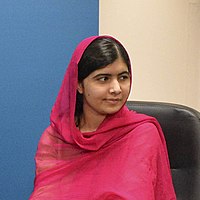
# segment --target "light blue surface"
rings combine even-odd
[[[99,15],[98,0],[62,0],[58,1],[52,0],[0,0],[0,101],[0,200],[27,200],[33,188],[34,170],[34,157],[38,141],[43,131],[49,124],[49,115],[59,89],[65,70],[75,46],[84,38],[89,36],[98,34],[98,17]]]

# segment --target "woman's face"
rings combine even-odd
[[[125,103],[128,97],[130,89],[130,74],[127,66],[121,58],[119,58],[114,62],[101,69],[96,70],[89,75],[89,76],[84,79],[82,83],[79,83],[78,88],[79,93],[83,94],[83,115],[88,114],[94,114],[94,116],[101,115],[105,116],[109,114],[112,114],[118,111]]]

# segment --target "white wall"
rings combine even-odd
[[[112,35],[119,39],[126,47],[132,59],[133,73],[133,87],[130,99],[136,100],[159,101],[169,102],[183,104],[200,110],[200,0],[113,0],[100,0],[100,34],[107,34]]]

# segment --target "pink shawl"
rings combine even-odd
[[[111,37],[109,36],[93,36],[82,41],[75,50],[68,67],[58,96],[52,110],[50,119],[51,123],[49,127],[45,130],[40,140],[35,158],[36,162],[36,175],[34,185],[34,190],[29,200],[123,200],[176,200],[171,177],[165,140],[161,129],[157,121],[153,118],[131,111],[124,105],[121,110],[105,119],[96,131],[88,133],[81,133],[76,127],[74,121],[77,81],[77,71],[78,63],[86,47],[95,39],[99,37]]]

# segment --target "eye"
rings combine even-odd
[[[110,78],[106,76],[104,76],[99,78],[98,77],[98,81],[104,82],[108,80]]]
[[[128,75],[122,75],[118,78],[121,80],[126,80],[130,78],[130,76]]]

